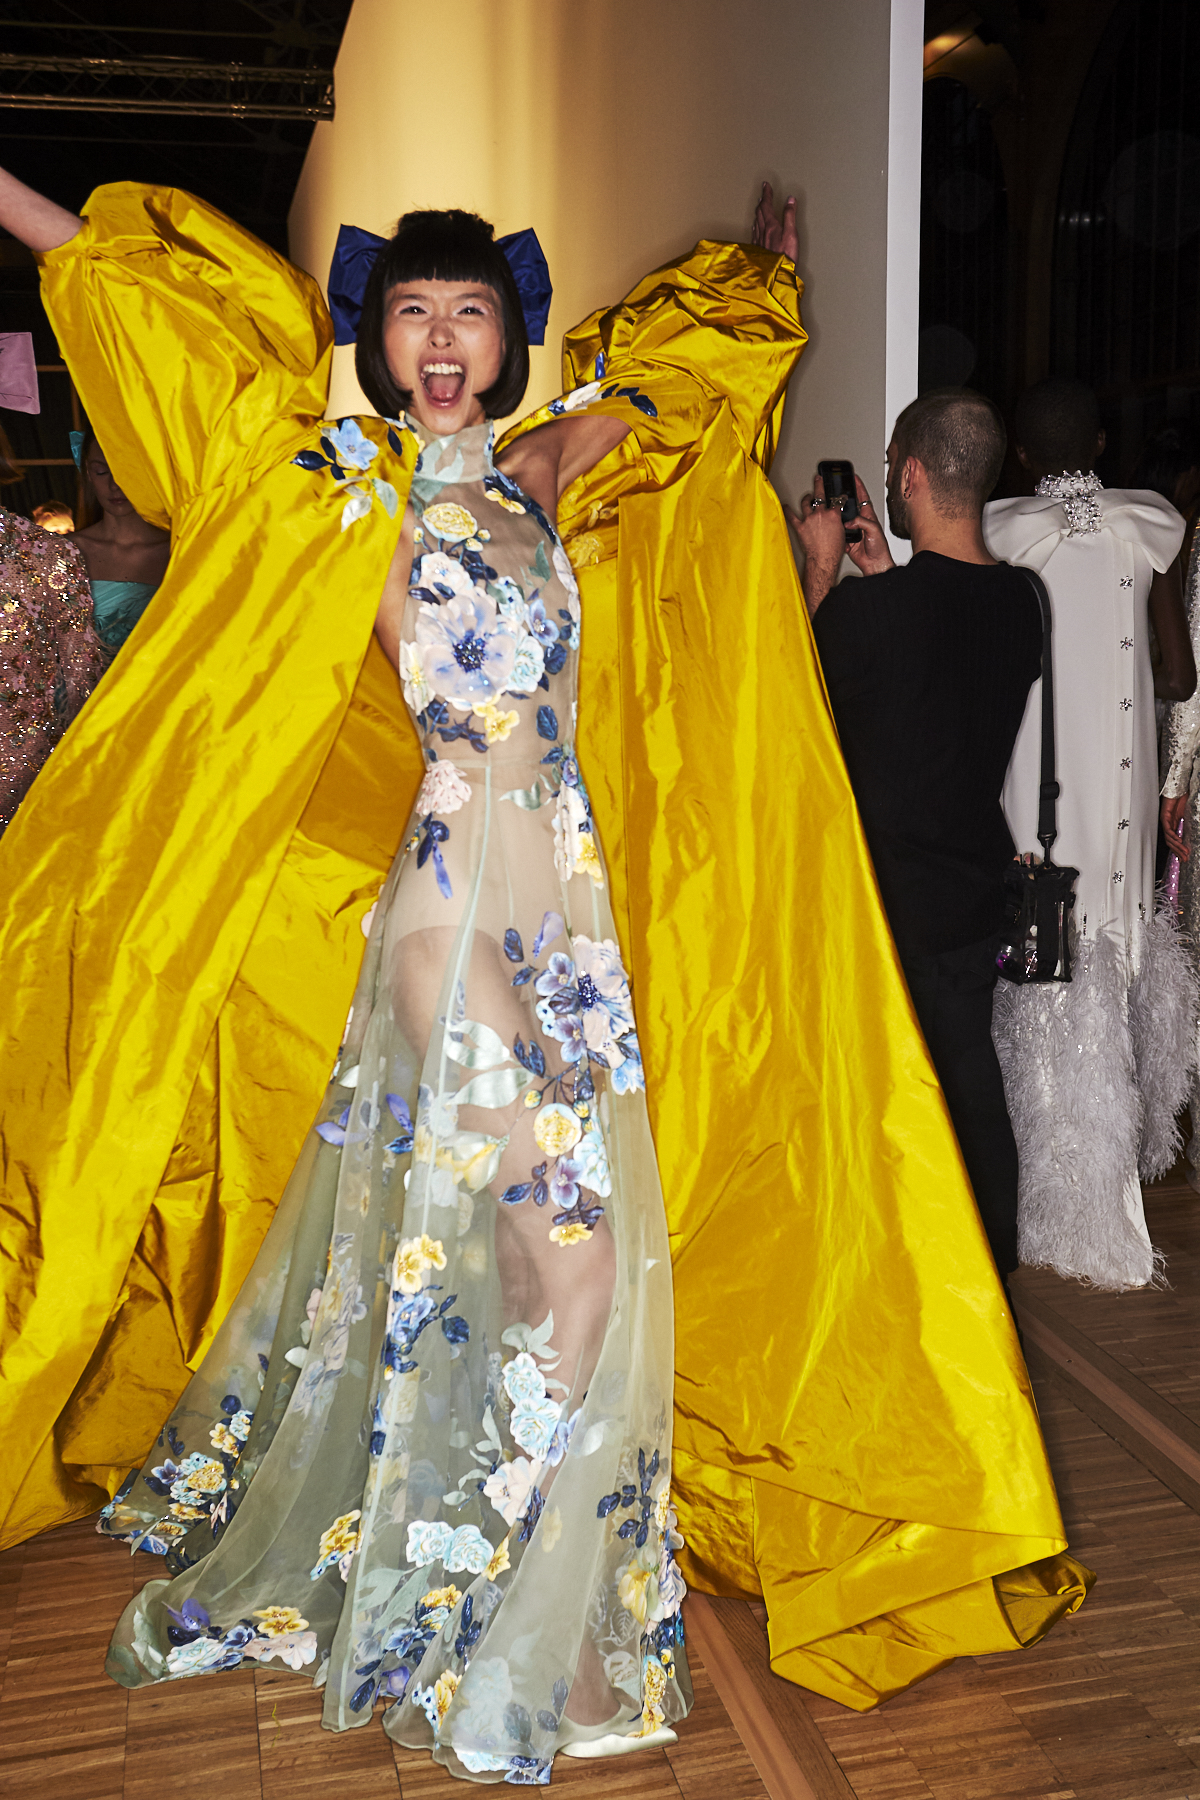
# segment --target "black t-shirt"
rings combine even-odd
[[[814,630],[844,755],[898,948],[926,952],[948,951],[984,939],[1003,926],[1003,871],[1015,852],[999,799],[1031,684],[1040,672],[1042,633],[1039,603],[1027,578],[1009,564],[977,565],[921,551],[908,564],[874,576],[847,579],[834,588],[814,615]]]

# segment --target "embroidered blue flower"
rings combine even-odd
[[[499,619],[495,603],[483,590],[476,588],[469,594],[455,594],[440,604],[422,603],[416,625],[416,637],[425,678],[433,692],[463,710],[471,710],[477,702],[498,699],[511,679],[517,643],[507,623]]]
[[[535,593],[528,603],[527,609],[528,619],[528,628],[545,651],[557,644],[559,635],[557,626],[547,617],[545,605],[539,594]]]
[[[359,471],[366,470],[378,454],[378,446],[364,436],[355,418],[347,418],[338,422],[337,426],[323,434],[323,441],[327,440],[338,460]]]
[[[378,446],[364,435],[356,420],[348,418],[333,424],[326,422],[320,433],[321,451],[303,450],[291,459],[293,464],[311,472],[326,470],[346,497],[341,519],[342,531],[370,512],[374,499],[378,497],[389,519],[396,517],[400,499],[393,485],[379,477],[363,475],[378,453]],[[395,432],[389,427],[389,441],[395,449],[401,448]]]

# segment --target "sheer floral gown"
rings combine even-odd
[[[143,1467],[105,1511],[99,1529],[164,1557],[174,1579],[151,1581],[119,1621],[108,1671],[127,1686],[261,1663],[310,1670],[325,1689],[324,1722],[334,1729],[367,1722],[380,1702],[389,1735],[476,1779],[544,1783],[556,1749],[612,1731],[639,1736],[685,1714],[689,1704],[669,1482],[673,1329],[667,1236],[628,986],[606,897],[604,866],[573,747],[580,606],[573,575],[550,521],[492,463],[489,425],[425,445],[409,497],[416,546],[401,649],[403,689],[424,745],[427,771],[404,841],[374,910],[362,973],[327,1099],[238,1301]]]

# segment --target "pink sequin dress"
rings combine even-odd
[[[105,667],[103,649],[93,629],[91,595],[85,566],[78,548],[18,515],[0,510],[0,835],[8,825],[42,765],[82,705]]]

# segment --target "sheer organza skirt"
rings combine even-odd
[[[240,1297],[142,1470],[107,1510],[100,1529],[165,1557],[172,1579],[151,1582],[120,1620],[108,1671],[127,1686],[257,1663],[309,1670],[325,1689],[325,1724],[336,1729],[367,1722],[381,1701],[386,1731],[475,1779],[542,1782],[563,1744],[609,1732],[647,1733],[689,1709],[669,1478],[673,1328],[667,1235],[629,999],[597,854],[576,874],[564,849],[571,807],[548,791],[540,760],[436,764],[376,908],[346,1036],[323,1108]]]

